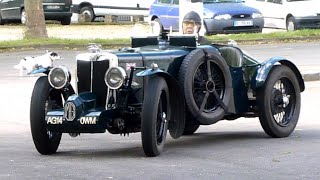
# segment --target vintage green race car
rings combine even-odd
[[[103,133],[107,131],[113,134],[127,134],[141,131],[142,146],[146,156],[158,156],[164,148],[168,129],[172,138],[193,134],[200,125],[209,125],[225,119],[232,120],[242,117],[258,117],[265,132],[272,137],[285,137],[290,135],[295,128],[299,117],[301,102],[300,94],[305,88],[301,74],[295,65],[287,59],[276,57],[260,63],[237,47],[230,45],[197,45],[196,36],[173,36],[132,38],[132,47],[111,51],[102,50],[98,45],[90,45],[90,52],[77,55],[76,60],[76,67],[77,71],[74,75],[76,87],[71,87],[71,74],[67,68],[62,66],[36,69],[33,73],[45,73],[46,75],[39,78],[36,83],[32,95],[30,117],[32,135],[35,146],[40,154],[52,154],[56,152],[60,143],[62,133],[68,133],[74,137],[82,133]]]

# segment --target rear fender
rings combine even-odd
[[[257,71],[255,76],[252,80],[252,85],[253,89],[256,89],[262,86],[265,82],[272,68],[276,63],[280,63],[282,65],[288,66],[295,74],[299,83],[300,89],[301,93],[302,92],[305,90],[305,86],[304,81],[300,72],[296,66],[290,61],[281,57],[274,57],[262,63],[260,67]]]
[[[137,76],[144,77],[149,77],[155,75],[162,77],[166,80],[169,90],[170,103],[171,111],[171,115],[169,123],[169,131],[172,138],[176,139],[182,136],[184,130],[185,122],[185,104],[184,97],[181,95],[183,94],[178,83],[176,79],[168,73],[160,69],[148,69],[137,73]]]

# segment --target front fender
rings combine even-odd
[[[171,113],[172,111],[169,123],[169,131],[171,136],[175,139],[176,139],[183,135],[185,123],[185,103],[183,93],[176,79],[168,73],[160,69],[147,69],[136,74],[137,76],[144,77],[155,75],[157,75],[162,77],[166,80],[169,90]]]
[[[282,65],[288,66],[295,74],[299,83],[301,93],[302,92],[306,89],[305,88],[304,81],[300,72],[296,66],[290,61],[281,57],[275,57],[266,61],[261,64],[252,80],[251,84],[253,89],[256,89],[262,86],[265,82],[272,68],[276,63],[280,63]]]

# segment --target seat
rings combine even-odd
[[[241,67],[243,64],[243,57],[242,53],[238,48],[230,46],[226,46],[219,48],[220,51],[222,56],[226,61],[227,64],[232,67]]]

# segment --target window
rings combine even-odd
[[[267,2],[278,4],[282,4],[282,0],[267,0]]]
[[[171,0],[159,0],[158,2],[160,3],[167,4],[171,4]]]
[[[179,0],[173,0],[173,4],[175,5],[179,5]]]

